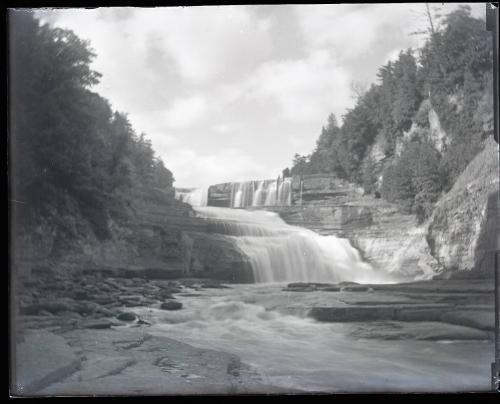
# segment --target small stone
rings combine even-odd
[[[31,305],[24,305],[19,308],[19,313],[22,315],[38,315],[39,313],[42,309],[39,304],[33,304]]]
[[[88,293],[84,290],[78,290],[74,292],[73,292],[71,296],[74,300],[84,300],[88,299]]]
[[[119,320],[128,322],[135,321],[136,319],[136,315],[133,313],[129,312],[125,312],[117,315],[116,318]]]
[[[105,320],[91,320],[84,322],[80,323],[81,328],[98,329],[105,329],[110,328],[114,324],[110,322]]]
[[[340,288],[340,291],[343,292],[362,292],[369,291],[370,288],[368,286],[362,285],[351,285],[347,286],[344,286]]]
[[[228,286],[218,283],[203,283],[201,286],[201,288],[207,288],[222,289],[229,288]]]
[[[337,286],[328,286],[330,287],[326,287],[321,289],[322,291],[337,292],[341,290],[341,287]]]
[[[163,302],[160,307],[161,309],[166,310],[179,310],[183,307],[182,303],[175,301],[166,301],[168,302]]]
[[[144,320],[140,319],[137,322],[137,324],[144,325],[150,325],[152,324]]]

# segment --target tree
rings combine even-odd
[[[378,179],[376,172],[376,166],[375,162],[371,156],[369,154],[364,158],[361,169],[362,181],[362,186],[366,194],[370,194],[376,192],[376,184]]]
[[[402,131],[407,131],[411,125],[413,116],[416,112],[421,100],[420,92],[417,86],[417,68],[416,61],[410,50],[405,53],[401,52],[398,59],[394,64],[393,73],[393,77],[395,82],[394,89],[394,98],[392,102],[392,116],[396,127]]]
[[[10,135],[11,183],[12,199],[22,202],[24,207],[16,219],[28,227],[41,217],[64,227],[59,218],[63,213],[75,216],[79,214],[91,224],[97,237],[104,239],[110,236],[108,225],[111,211],[118,212],[122,198],[119,189],[127,190],[139,184],[154,187],[171,187],[173,180],[172,174],[155,155],[151,143],[144,134],[137,136],[125,115],[112,111],[108,101],[90,89],[97,84],[101,75],[89,68],[95,55],[87,42],[80,39],[71,31],[40,24],[29,11],[10,10],[9,15],[10,29]]]

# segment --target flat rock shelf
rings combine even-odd
[[[485,391],[489,389],[489,363],[493,353],[493,291],[491,283],[485,280],[441,280],[381,285],[361,285],[350,282],[336,284],[302,283],[262,285],[225,284],[207,279],[150,280],[139,278],[107,278],[87,274],[84,279],[87,286],[77,293],[66,280],[42,275],[25,282],[18,304],[15,384],[18,394],[38,396],[51,395],[149,395],[176,394],[272,394],[305,392],[412,391]],[[164,302],[179,302],[178,310],[161,309]],[[39,293],[50,281],[51,294]],[[355,376],[362,368],[364,372],[363,381]]]

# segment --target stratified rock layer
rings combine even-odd
[[[127,274],[131,277],[142,273],[144,277],[169,279],[187,276],[213,277],[223,279],[245,282],[253,281],[252,274],[248,271],[247,258],[229,239],[209,233],[208,225],[203,219],[196,216],[191,206],[175,199],[173,189],[139,188],[125,196],[129,206],[129,211],[127,217],[115,217],[107,223],[111,235],[105,239],[98,239],[87,221],[82,218],[76,206],[65,216],[60,217],[61,225],[41,219],[39,225],[34,232],[17,234],[13,241],[14,264],[19,274],[28,274],[33,271],[40,271],[56,269],[62,272],[73,271],[98,272],[112,276],[118,272]]]

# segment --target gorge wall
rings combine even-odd
[[[28,275],[33,271],[93,271],[122,276],[142,276],[154,278],[175,278],[180,276],[205,277],[243,282],[252,282],[252,273],[247,258],[230,239],[212,233],[204,219],[196,217],[192,207],[175,199],[173,188],[164,190],[148,188],[135,188],[132,194],[124,196],[129,207],[129,214],[125,217],[115,218],[107,223],[111,235],[105,239],[99,239],[95,234],[90,223],[82,218],[76,205],[65,214],[60,216],[59,223],[40,218],[35,230],[24,233],[16,225],[16,234],[12,233],[11,258],[14,267],[20,274]],[[69,199],[68,206],[73,203]]]
[[[493,276],[494,260],[494,254],[497,249],[497,235],[499,230],[498,190],[499,184],[498,169],[498,145],[492,138],[488,138],[485,144],[484,150],[475,157],[459,177],[449,192],[439,200],[429,222],[427,238],[432,254],[436,259],[449,273],[460,274],[474,273],[479,276]]]
[[[498,171],[497,144],[489,138],[483,151],[469,165],[450,190],[439,199],[432,215],[424,224],[418,225],[414,216],[402,213],[398,207],[379,198],[363,195],[363,189],[328,175],[321,174],[292,178],[290,204],[283,205],[249,207],[245,209],[264,209],[276,212],[289,224],[310,229],[322,235],[334,235],[348,239],[375,268],[389,273],[402,280],[465,276],[480,277],[491,276],[498,228]],[[134,188],[132,193],[123,197],[129,207],[129,214],[125,217],[115,218],[107,223],[111,235],[105,239],[96,238],[91,225],[79,215],[77,205],[59,215],[59,223],[40,218],[34,232],[14,234],[12,238],[11,260],[21,273],[51,269],[63,271],[99,271],[151,277],[172,278],[181,276],[206,277],[239,282],[253,282],[253,277],[249,259],[238,247],[233,239],[217,233],[204,218],[197,217],[191,206],[175,199],[175,189]],[[209,187],[208,205],[225,206],[230,200],[231,184],[219,184]],[[68,199],[67,205],[71,207],[75,203]]]
[[[355,188],[343,186],[313,177],[305,177],[303,182],[304,198],[301,206],[282,207],[275,210],[290,224],[306,227],[325,235],[332,234],[348,238],[362,253],[365,259],[377,268],[405,276],[427,278],[432,276],[447,277],[493,277],[494,257],[499,229],[498,192],[498,146],[492,138],[488,138],[484,145],[484,150],[475,157],[459,177],[450,191],[439,199],[430,218],[421,225],[417,224],[414,216],[401,213],[397,206],[376,198],[360,195]],[[298,187],[294,181],[294,195],[298,194]]]
[[[398,280],[425,279],[439,273],[442,269],[431,253],[426,241],[426,229],[417,225],[415,217],[401,213],[398,207],[381,199],[362,195],[359,189],[348,184],[338,187],[339,183],[326,177],[317,176],[303,178],[303,185],[302,205],[298,205],[270,208],[278,213],[288,224],[305,227],[323,235],[334,235],[348,239],[361,253],[364,259],[378,270],[389,273]]]
[[[440,197],[430,218],[420,226],[417,222],[415,216],[403,213],[399,207],[382,199],[363,194],[363,189],[326,174],[316,174],[292,177],[291,184],[291,203],[287,205],[246,207],[249,209],[264,209],[276,212],[289,224],[304,227],[323,235],[334,235],[349,239],[352,245],[359,249],[365,259],[378,269],[396,275],[402,279],[425,279],[433,277],[479,277],[492,276],[494,254],[499,225],[498,214],[498,146],[492,138],[488,138],[483,149],[466,168],[449,192]],[[229,207],[231,183],[212,185],[208,191],[208,205]]]

